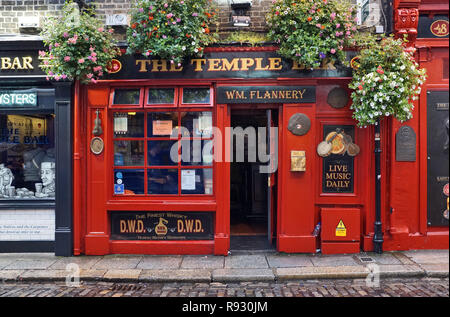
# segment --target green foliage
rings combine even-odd
[[[78,79],[83,83],[93,82],[94,83],[103,75],[109,62],[120,53],[112,34],[112,29],[104,29],[102,21],[94,17],[92,12],[89,10],[82,13],[78,13],[78,8],[71,2],[67,2],[64,6],[59,18],[49,18],[46,22],[41,33],[44,42],[48,50],[39,52],[40,56],[43,61],[40,66],[48,75],[47,80],[52,79],[56,80],[67,79],[71,80]]]
[[[210,30],[210,24],[214,23],[217,17],[217,13],[211,0],[137,0],[131,11],[131,26],[127,31],[128,48],[127,53],[140,53],[145,56],[155,56],[171,61],[171,63],[181,63],[184,58],[191,56],[201,56],[205,46],[215,41],[218,35]]]
[[[348,0],[274,0],[267,17],[269,29],[268,37],[280,45],[279,53],[285,57],[291,59],[308,68],[318,68],[324,59],[336,62],[343,62],[345,59],[344,47],[347,46],[353,35],[356,30],[356,7]]]
[[[230,34],[229,35],[224,41],[224,42],[229,43],[237,42],[243,44],[243,43],[247,43],[253,46],[261,45],[266,42],[268,41],[266,34],[259,33],[253,32],[243,32],[239,31],[241,32],[234,32]]]
[[[353,80],[348,86],[355,90],[352,94],[353,102],[351,108],[354,111],[353,118],[358,121],[358,126],[365,126],[374,124],[379,119],[384,117],[393,116],[401,122],[408,120],[412,117],[412,111],[414,108],[412,101],[416,100],[421,90],[421,86],[426,79],[426,74],[425,69],[419,69],[419,65],[415,61],[413,56],[415,49],[406,47],[406,42],[401,39],[395,39],[392,37],[382,38],[380,42],[374,43],[361,50],[359,58],[355,64],[356,68],[353,73]]]

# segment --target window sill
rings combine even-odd
[[[55,200],[45,199],[31,199],[23,200],[25,199],[19,200],[8,200],[4,199],[6,200],[0,200],[0,210],[3,209],[55,209]]]

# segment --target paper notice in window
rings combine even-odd
[[[117,134],[126,134],[128,131],[128,118],[125,116],[117,116],[119,117],[114,117],[114,133]]]
[[[184,190],[195,190],[195,170],[182,170],[181,173],[181,189]]]
[[[152,133],[154,135],[171,135],[172,131],[172,121],[170,120],[154,120],[152,123],[153,128]]]

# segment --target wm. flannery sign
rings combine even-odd
[[[315,86],[247,86],[243,87],[239,86],[223,86],[217,88],[217,103],[221,104],[240,103],[315,103]]]

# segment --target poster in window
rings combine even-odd
[[[152,134],[155,135],[171,135],[172,131],[172,120],[154,120],[152,123],[153,131],[152,129]]]

